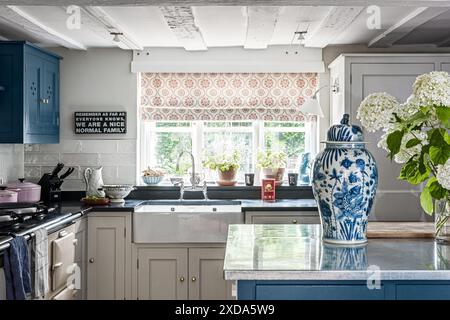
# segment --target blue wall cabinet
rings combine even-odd
[[[61,57],[51,53],[25,42],[0,42],[0,143],[59,143],[59,127],[60,123],[59,104],[59,64]]]

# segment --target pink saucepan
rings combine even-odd
[[[14,203],[18,201],[18,193],[14,191],[9,190],[5,190],[6,187],[0,187],[0,203]]]
[[[27,202],[32,203],[40,201],[41,195],[41,186],[37,184],[30,182],[24,180],[26,179],[20,179],[16,182],[8,183],[6,186],[8,190],[12,191],[17,192],[18,196],[17,198],[17,202]]]

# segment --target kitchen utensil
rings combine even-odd
[[[114,203],[119,203],[124,202],[124,198],[129,195],[131,191],[135,190],[135,187],[130,185],[103,185],[103,189],[106,194],[107,197],[111,199],[109,200]]]
[[[86,185],[86,196],[95,196],[101,198],[105,197],[105,193],[102,189],[103,185],[102,172],[103,167],[100,167],[95,169],[89,168],[87,168],[84,172],[84,178]]]
[[[60,180],[63,180],[69,176],[73,173],[75,169],[74,167],[70,167],[66,172],[59,177]]]
[[[246,174],[245,175],[245,182],[246,186],[253,186],[254,184],[254,175],[255,177],[254,173],[248,173]]]
[[[62,169],[64,168],[64,164],[62,163],[58,163],[55,167],[51,173],[51,177],[54,178],[52,177],[57,177],[57,176]]]
[[[16,182],[8,183],[6,186],[7,190],[13,191],[18,193],[17,202],[26,202],[31,203],[40,201],[41,197],[41,186],[37,184],[30,182],[24,180],[26,179],[22,178]]]
[[[9,190],[4,190],[7,188],[4,186],[2,187],[0,187],[0,203],[13,203],[17,202],[18,196],[17,192]]]

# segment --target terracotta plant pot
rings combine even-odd
[[[285,171],[285,168],[264,168],[263,167],[262,172],[263,179],[275,179],[276,183],[276,185],[280,185],[283,183],[283,179]]]
[[[231,169],[227,171],[222,171],[218,170],[218,174],[219,180],[218,178],[217,184],[221,186],[234,186],[237,182],[235,178],[236,178],[237,169]]]

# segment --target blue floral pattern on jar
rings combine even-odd
[[[328,139],[325,150],[318,154],[313,166],[313,192],[319,208],[323,233],[323,240],[326,242],[342,244],[352,244],[367,242],[366,234],[368,219],[375,197],[378,179],[378,171],[374,158],[365,147],[360,127],[348,125],[348,115],[344,115],[340,125],[332,126],[328,133]]]

